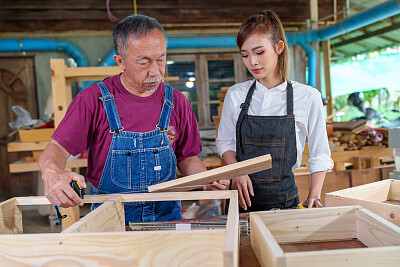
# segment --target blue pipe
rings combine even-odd
[[[316,76],[317,64],[317,53],[313,46],[311,44],[307,43],[299,43],[299,44],[306,52],[308,56],[308,69],[309,73],[308,78],[308,84],[313,87],[315,88],[316,86],[316,82],[317,74]],[[316,74],[314,75],[310,75],[311,70],[312,71]]]
[[[7,39],[5,40],[0,40],[0,52],[13,52],[36,51],[63,51],[72,56],[75,60],[78,66],[84,67],[85,66],[89,66],[89,61],[87,56],[83,50],[75,44],[71,42],[62,40],[57,41],[49,39],[23,39],[19,40],[11,39]]]

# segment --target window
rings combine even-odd
[[[197,54],[167,55],[167,62],[166,77],[179,77],[179,81],[170,81],[169,84],[173,87],[189,95],[189,99],[198,121],[200,129],[210,129],[215,128],[215,124],[212,120],[212,115],[217,115],[220,102],[217,97],[221,87],[230,86],[236,83],[246,81],[246,69],[242,61],[239,53],[220,53],[218,54]]]

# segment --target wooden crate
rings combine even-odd
[[[22,130],[18,130],[18,131],[20,142],[33,142],[50,141],[51,137],[55,130],[54,128],[46,128],[42,129]]]
[[[287,267],[296,266],[363,266],[399,266],[400,260],[400,228],[360,206],[350,207],[333,207],[318,209],[284,210],[280,211],[269,211],[250,213],[251,245],[261,266],[283,266]],[[352,240],[356,239],[366,246],[362,248],[341,249],[297,252],[286,252],[281,248],[288,244],[319,242]]]
[[[84,200],[85,203],[105,203],[60,233],[48,234],[23,234],[21,206],[28,205],[50,205],[46,197],[16,197],[0,203],[0,262],[2,266],[18,265],[53,266],[69,265],[78,266],[200,266],[223,266],[227,267],[238,266],[239,231],[238,226],[237,191],[208,191],[135,194],[87,195]],[[200,199],[229,199],[232,203],[229,209],[226,228],[217,230],[164,231],[125,232],[123,203],[139,201],[192,200]]]
[[[325,194],[325,200],[326,206],[336,206],[359,205],[367,209],[389,221],[399,226],[400,226],[400,181],[398,180],[389,179],[380,181],[338,191],[332,192]]]

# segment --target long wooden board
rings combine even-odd
[[[262,156],[239,162],[210,170],[170,181],[151,186],[148,189],[149,192],[154,192],[169,191],[173,192],[180,191],[187,191],[193,189],[197,187],[199,188],[206,184],[219,180],[224,179],[224,180],[231,179],[241,176],[261,171],[267,169],[271,168],[272,162],[271,156],[268,154],[263,156]]]

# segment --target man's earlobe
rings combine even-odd
[[[113,56],[114,60],[119,67],[122,71],[125,71],[125,67],[124,62],[121,56],[117,55],[115,55]]]

